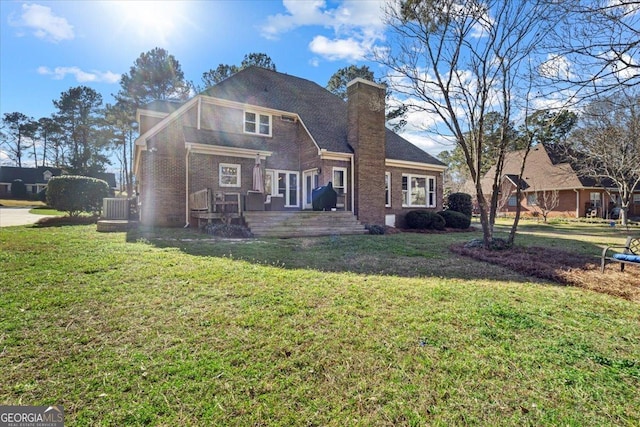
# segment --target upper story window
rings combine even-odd
[[[244,118],[244,129],[245,133],[259,134],[260,135],[271,136],[271,115],[260,114],[255,112],[245,111]]]
[[[52,172],[48,170],[47,170],[43,173],[43,177],[45,181],[49,181],[52,177]]]

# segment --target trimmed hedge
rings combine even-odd
[[[51,208],[66,212],[71,216],[77,216],[83,212],[88,212],[99,214],[102,208],[103,198],[109,197],[110,193],[110,189],[106,181],[88,177],[80,176],[64,175],[51,178],[48,184],[46,193],[47,203]]]
[[[405,221],[407,228],[414,229],[427,229],[444,230],[446,222],[444,218],[438,214],[434,212],[423,210],[416,210],[408,212],[405,216]]]
[[[466,229],[470,227],[471,222],[471,218],[463,213],[451,210],[448,210],[437,213],[444,218],[446,223],[446,227],[450,228],[461,229]]]
[[[473,210],[472,199],[471,195],[464,193],[453,193],[449,195],[447,205],[449,210],[459,212],[471,218]]]

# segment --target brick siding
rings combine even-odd
[[[355,203],[354,210],[358,218],[362,223],[383,225],[385,218],[384,181],[385,159],[385,118],[384,105],[385,93],[384,88],[361,81],[356,81],[348,86],[348,141],[354,149],[355,179],[354,185],[355,193]]]

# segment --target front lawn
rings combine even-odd
[[[573,287],[563,287],[525,277],[504,268],[451,254],[449,245],[481,236],[475,233],[332,237],[308,239],[258,239],[223,241],[183,230],[161,230],[133,233],[96,233],[95,225],[51,228],[13,227],[0,230],[0,404],[44,405],[63,404],[67,425],[364,425],[636,425],[640,423],[640,314],[638,303]],[[594,227],[575,232],[568,227],[523,228],[522,244],[556,246],[597,256],[601,244],[623,240],[623,232]]]

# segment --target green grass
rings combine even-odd
[[[593,292],[536,282],[503,269],[451,255],[447,245],[481,236],[477,233],[332,237],[311,239],[224,241],[180,230],[101,234],[92,226],[52,228],[15,227],[0,229],[0,404],[64,405],[67,425],[321,425],[346,426],[397,425],[636,425],[640,424],[640,312],[637,304]],[[581,227],[524,225],[521,244],[554,245],[578,252],[597,254],[599,245],[623,240],[624,231],[594,226]]]

